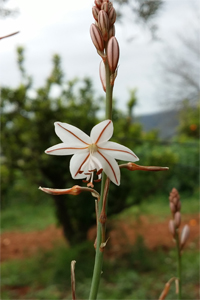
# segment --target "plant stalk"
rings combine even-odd
[[[177,254],[177,276],[179,280],[178,281],[178,299],[181,300],[182,296],[182,278],[181,261],[181,253],[180,248],[179,235],[177,230],[176,228],[175,238],[176,242]]]
[[[100,280],[102,271],[103,257],[103,249],[101,248],[102,238],[102,227],[100,222],[99,221],[99,216],[100,216],[103,204],[103,199],[105,184],[107,176],[103,172],[102,176],[101,191],[101,195],[100,200],[98,204],[98,210],[97,231],[97,236],[96,251],[94,268],[93,273],[92,282],[90,291],[89,300],[95,300],[97,297]],[[105,118],[111,120],[112,118],[112,96],[113,86],[111,86],[110,81],[110,72],[109,67],[107,62],[105,63],[106,73],[106,107]]]

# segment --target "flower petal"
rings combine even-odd
[[[120,170],[118,165],[114,158],[106,154],[101,152],[102,151],[98,151],[94,153],[93,152],[93,157],[94,156],[99,160],[101,165],[102,165],[103,169],[103,170],[110,179],[111,181],[117,185],[120,185]]]
[[[89,162],[90,153],[88,152],[82,153],[82,152],[73,155],[70,161],[70,170],[71,174],[74,179],[81,179],[86,177],[86,175],[82,172],[81,171],[85,171],[81,169],[83,168],[82,167],[86,162],[90,163]],[[80,171],[81,173],[79,173]]]
[[[81,151],[83,154],[83,152],[85,153],[87,152],[88,154],[88,146],[84,147],[69,147],[69,144],[67,143],[60,143],[51,147],[46,150],[45,151],[46,154],[55,155],[69,155],[74,154]]]
[[[113,124],[111,120],[106,120],[101,122],[92,128],[90,135],[92,142],[93,143],[98,144],[107,141],[112,137],[113,133]]]
[[[68,143],[68,146],[74,145],[72,146],[78,146],[83,147],[84,144],[85,146],[91,143],[91,141],[90,137],[81,130],[78,128],[72,125],[66,123],[56,122],[54,123],[55,127],[55,131],[59,138],[64,142]]]
[[[124,160],[126,161],[130,161],[134,162],[139,160],[139,158],[128,148],[120,144],[113,142],[103,142],[105,143],[101,143],[100,147],[98,144],[98,149],[101,149],[99,150],[104,152],[103,153],[107,154],[115,158],[116,159]]]

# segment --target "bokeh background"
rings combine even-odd
[[[68,169],[70,157],[56,157],[45,155],[44,150],[60,141],[54,131],[54,121],[68,122],[89,133],[92,127],[104,118],[104,95],[98,73],[100,59],[90,39],[89,28],[93,20],[91,11],[94,1],[50,1],[1,0],[0,5],[0,37],[16,31],[21,31],[16,35],[1,40],[0,51],[1,117],[1,242],[2,299],[70,299],[70,261],[76,260],[76,283],[79,300],[88,298],[94,259],[95,219],[94,200],[87,195],[71,196],[49,196],[38,190],[39,186],[65,188],[84,183],[72,180]],[[123,144],[132,149],[140,159],[139,164],[168,166],[170,171],[157,173],[122,170],[122,180],[119,188],[111,184],[108,212],[108,234],[109,240],[105,253],[104,271],[100,288],[99,299],[157,299],[167,281],[176,274],[176,257],[175,246],[168,230],[170,215],[168,196],[173,186],[180,192],[182,206],[182,225],[189,224],[191,232],[190,237],[183,254],[183,299],[198,299],[198,248],[199,148],[199,22],[199,2],[187,0],[137,1],[117,0],[112,3],[117,11],[116,34],[120,47],[119,71],[115,82],[113,119],[115,130],[112,140]],[[175,299],[175,289],[173,285],[166,299]],[[99,191],[100,183],[94,187]]]

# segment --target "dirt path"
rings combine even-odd
[[[134,244],[138,235],[143,236],[145,245],[151,249],[159,247],[166,249],[175,246],[168,230],[168,224],[169,218],[161,222],[157,223],[153,217],[140,216],[137,222],[128,220],[126,222],[122,221],[112,223],[109,233],[110,241],[109,239],[108,255],[112,255],[116,256],[120,255],[127,244],[131,245]],[[52,225],[44,230],[25,233],[19,232],[6,232],[1,235],[1,261],[16,259],[21,259],[32,256],[34,254],[40,249],[51,249],[56,243],[65,243],[65,241],[61,229]],[[190,236],[187,247],[198,247],[199,235],[199,217],[197,213],[193,215],[184,215],[183,217],[184,221],[182,222],[181,229],[187,223],[190,227]],[[93,240],[95,239],[95,228],[91,228],[88,232],[88,239]]]

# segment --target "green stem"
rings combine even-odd
[[[182,294],[181,292],[182,282],[181,265],[181,253],[180,249],[179,236],[178,232],[176,229],[175,238],[176,242],[177,254],[177,276],[179,280],[178,283],[178,299],[181,300]]]
[[[93,273],[92,282],[90,291],[89,300],[95,300],[97,297],[98,290],[102,271],[103,257],[103,252],[105,252],[101,249],[102,235],[102,227],[99,221],[99,217],[102,209],[103,202],[104,188],[105,188],[106,176],[104,172],[102,175],[101,194],[101,196],[98,205],[97,236],[96,251],[94,268]],[[106,109],[105,118],[111,120],[112,118],[112,96],[113,86],[110,85],[110,72],[109,67],[107,61],[105,65],[106,71]]]
[[[103,201],[103,195],[106,178],[106,176],[104,172],[102,176],[101,195],[100,200],[98,204],[98,218],[97,223],[98,221],[97,230],[97,235],[96,252],[94,268],[93,273],[91,288],[89,298],[89,300],[93,300],[97,298],[97,296],[102,270],[103,256],[103,252],[101,251],[100,250],[102,235],[101,234],[101,225],[99,221],[99,217],[101,212]]]

